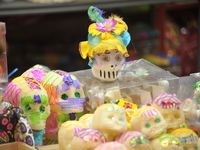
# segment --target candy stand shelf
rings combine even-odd
[[[184,2],[198,2],[198,0],[149,0],[108,0],[110,1],[102,0],[97,0],[79,1],[75,1],[60,3],[33,3],[28,1],[16,0],[15,1],[7,2],[0,2],[0,16],[4,16],[28,14],[35,14],[52,13],[71,12],[83,11],[87,10],[88,7],[92,5],[103,9],[108,8],[124,7],[129,6],[146,5],[164,3]]]

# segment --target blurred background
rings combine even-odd
[[[199,5],[198,1],[182,1],[184,2],[174,0],[164,3],[140,3],[141,1],[137,0],[137,4],[134,3],[127,6],[116,6],[111,4],[117,4],[119,1],[109,1],[110,6],[104,5],[98,5],[104,2],[94,3],[91,1],[82,1],[56,2],[42,0],[28,1],[25,2],[16,0],[10,1],[0,1],[0,21],[6,23],[6,39],[7,41],[8,73],[17,68],[19,69],[12,77],[18,76],[31,67],[37,64],[45,65],[52,69],[60,69],[69,72],[91,68],[88,65],[88,60],[83,60],[78,51],[79,42],[87,40],[88,28],[92,22],[89,20],[86,7],[88,8],[92,5],[104,10],[106,17],[113,13],[122,17],[127,24],[133,41],[129,44],[128,49],[130,55],[127,59],[127,61],[143,58],[178,76],[186,76],[197,71],[197,67],[198,59],[197,55],[198,43],[198,19]],[[58,11],[62,5],[67,7],[66,9],[55,12],[53,8],[57,7]],[[81,6],[69,11],[72,6]],[[41,8],[48,9],[48,11],[43,12]],[[85,8],[81,8],[82,4],[84,4]],[[16,13],[21,10],[20,14]],[[32,9],[34,6],[34,12]]]

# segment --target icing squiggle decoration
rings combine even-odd
[[[84,128],[82,129],[73,136],[75,136],[80,138],[83,139],[83,140],[85,143],[93,141],[94,142],[100,142],[104,143],[105,142],[105,138],[103,134],[97,130],[96,129],[88,128]]]
[[[179,104],[180,106],[181,102],[175,94],[165,93],[161,93],[163,94],[158,94],[157,96],[153,98],[152,103],[156,103],[159,107],[160,106],[165,109],[170,108],[180,109],[179,108]]]
[[[83,105],[85,101],[85,98],[69,98],[65,101],[59,102],[56,103],[61,106],[62,110],[62,111],[75,112],[80,112],[78,111],[82,112],[83,110]]]
[[[149,139],[144,135],[146,134],[140,133],[142,132],[131,130],[133,131],[127,131],[123,133],[118,137],[117,137],[116,141],[117,141],[121,143],[125,143],[123,142],[127,141],[128,138],[130,138],[130,141],[129,142],[132,147],[137,147],[139,144],[150,143]]]

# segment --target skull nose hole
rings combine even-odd
[[[114,67],[112,64],[111,67]]]

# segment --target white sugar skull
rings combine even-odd
[[[88,128],[84,128],[79,131],[75,133],[71,141],[71,150],[94,150],[94,148],[101,144],[106,142],[106,140],[103,134],[97,130],[96,129]]]
[[[87,128],[87,126],[83,123],[79,121],[74,120],[72,121],[67,121],[61,125],[61,126],[58,133],[58,141],[60,150],[71,150],[71,141],[75,133],[76,133],[82,129],[83,128]]]
[[[165,119],[167,123],[168,129],[173,128],[178,128],[181,124],[185,122],[184,112],[183,111],[181,102],[175,94],[166,93],[162,93],[153,98],[152,102],[152,106],[159,110],[161,114],[162,114]]]
[[[119,106],[115,104],[111,104],[107,103],[109,104],[104,104],[98,107],[95,111],[93,117],[93,128],[97,129],[98,130],[104,134],[107,140],[108,141],[112,141],[119,135],[123,132],[126,131],[128,125],[127,125],[125,109],[124,108]]]
[[[100,80],[104,82],[114,81],[117,79],[118,75],[118,71],[121,69],[125,62],[125,58],[121,52],[119,51],[114,50],[110,50],[102,54],[95,54],[94,58],[95,60],[94,65],[92,67],[92,72],[95,77]]]
[[[116,80],[117,78],[119,69],[121,68],[125,61],[125,57],[129,57],[126,47],[129,43],[131,39],[129,34],[127,30],[128,30],[128,27],[125,22],[121,18],[116,15],[113,15],[108,18],[104,18],[102,15],[103,13],[104,12],[96,7],[91,6],[88,10],[88,14],[91,19],[96,22],[91,24],[88,29],[88,41],[80,42],[79,46],[79,50],[81,55],[84,59],[88,56],[90,60],[89,64],[92,68],[92,72],[95,77],[100,80],[104,82],[111,82]]]
[[[152,150],[152,146],[150,145],[150,141],[146,136],[146,135],[138,131],[132,130],[130,131],[126,131],[122,133],[122,134],[117,137],[115,141],[119,142],[123,144],[124,144],[127,149],[128,150]]]
[[[151,139],[156,137],[164,133],[166,133],[167,128],[167,124],[161,113],[155,108],[151,106],[145,106],[138,109],[137,108],[133,114],[132,112],[132,117],[130,122],[131,128],[132,130],[136,130],[141,132],[145,134],[147,137],[147,138]]]
[[[151,139],[151,144],[154,150],[183,150],[183,148],[182,144],[178,138],[174,135],[172,134],[167,133],[163,134],[152,140]]]
[[[50,114],[50,108],[48,100],[48,96],[46,91],[41,84],[32,78],[23,76],[19,76],[11,81],[6,88],[2,98],[3,100],[8,102],[15,106],[19,107],[24,111],[30,125],[33,130],[40,130],[45,129],[46,121],[48,117]]]
[[[197,150],[199,149],[198,145],[199,141],[197,134],[192,130],[188,128],[179,128],[177,129],[176,129],[169,131],[169,133],[175,135],[181,142],[184,149],[185,150]]]
[[[77,78],[73,75],[63,71],[59,70],[54,70],[47,73],[47,74],[42,81],[42,84],[46,90],[49,97],[49,103],[51,107],[51,113],[48,119],[47,120],[47,124],[46,128],[47,130],[47,134],[54,133],[58,134],[57,133],[59,128],[61,124],[68,120],[75,120],[79,118],[83,111],[83,105],[85,101],[85,96],[81,85]],[[52,136],[56,138],[56,135]]]

